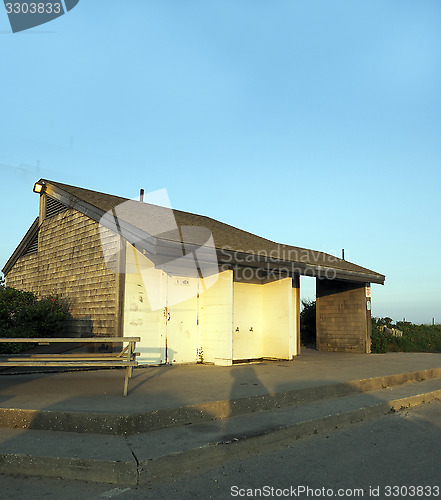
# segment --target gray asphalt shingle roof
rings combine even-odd
[[[310,266],[336,269],[347,273],[349,280],[351,274],[362,276],[366,275],[366,281],[384,283],[384,275],[323,252],[277,243],[208,217],[177,210],[172,210],[161,207],[91,190],[42,179],[48,185],[67,194],[70,199],[69,205],[75,207],[76,201],[81,200],[103,212],[113,211],[121,219],[149,234],[157,236],[164,240],[177,241],[182,241],[182,230],[173,227],[172,213],[178,227],[192,226],[193,230],[187,230],[185,238],[186,242],[202,245],[207,233],[196,228],[205,228],[212,233],[216,249],[226,249],[251,255],[270,256],[272,260],[279,260],[285,262],[295,262]]]

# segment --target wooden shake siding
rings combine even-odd
[[[316,279],[316,300],[317,310],[316,315],[317,337],[317,349],[323,351],[334,351],[363,353],[370,352],[370,337],[369,333],[370,323],[370,311],[367,311],[366,302],[366,292],[364,283],[354,283],[335,280],[324,280]]]
[[[74,209],[69,210],[44,220],[40,228],[38,252],[20,257],[7,275],[7,285],[15,288],[34,292],[40,297],[57,294],[68,299],[71,303],[71,313],[74,318],[84,321],[91,325],[93,336],[114,336],[117,330],[118,300],[116,289],[116,275],[106,264],[103,254],[99,228],[99,224]],[[117,250],[119,243],[119,236],[109,230],[103,243],[107,250]]]

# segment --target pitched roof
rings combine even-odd
[[[147,242],[151,236],[163,242],[173,242],[203,246],[207,239],[207,234],[211,232],[220,262],[228,256],[227,262],[232,262],[232,253],[239,260],[246,258],[247,265],[255,258],[254,266],[270,263],[275,268],[285,264],[295,264],[295,271],[301,274],[318,275],[322,271],[333,270],[337,279],[384,283],[385,276],[326,253],[277,243],[205,216],[157,206],[112,195],[47,180],[41,178],[39,183],[45,183],[47,194],[68,206],[76,209],[95,220],[102,222],[106,213],[112,218],[117,217],[120,223],[125,224],[125,234],[131,234],[136,241],[143,239]],[[185,228],[185,238],[181,237]]]

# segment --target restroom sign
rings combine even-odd
[[[190,286],[190,281],[187,279],[176,279],[176,285],[185,286]]]

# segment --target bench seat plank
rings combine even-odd
[[[108,362],[115,362],[124,363],[130,360],[126,358],[116,357],[94,357],[82,358],[73,356],[71,357],[60,357],[53,355],[55,356],[28,357],[0,357],[0,362],[8,362],[9,364],[27,362],[33,362],[37,365],[44,361],[51,361],[61,363],[65,361],[69,361],[74,362],[78,364],[85,362],[95,362],[99,361]]]
[[[113,366],[131,367],[138,366],[138,362],[134,361],[83,361],[79,362],[75,361],[69,361],[65,360],[61,361],[25,361],[18,361],[15,360],[11,361],[0,361],[0,366],[71,366],[82,367],[86,366],[115,367]]]
[[[127,346],[118,352],[108,353],[84,353],[22,354],[0,354],[0,367],[78,367],[124,367],[126,370],[124,384],[123,395],[126,396],[128,389],[128,381],[132,376],[133,367],[139,366],[136,357],[140,353],[135,353],[136,342],[140,341],[140,337],[96,337],[94,338],[0,338],[0,343],[30,343],[44,345],[48,345],[52,343],[74,343],[78,344],[97,343],[113,343],[122,344],[127,343]]]
[[[137,342],[140,342],[140,337],[105,337],[83,338],[6,338],[2,337],[4,338],[0,338],[0,343],[7,343],[12,342],[27,343],[25,342],[34,343],[42,343],[46,344],[55,342],[68,343],[116,343]]]
[[[127,354],[122,355],[119,353],[100,353],[66,354],[29,354],[29,355],[21,353],[22,354],[0,354],[0,360],[6,358],[12,361],[15,359],[25,359],[30,360],[34,359],[38,360],[43,359],[53,359],[57,358],[62,359],[82,360],[105,359],[118,359],[120,360],[127,359]],[[139,356],[141,353],[133,353],[133,356]]]

